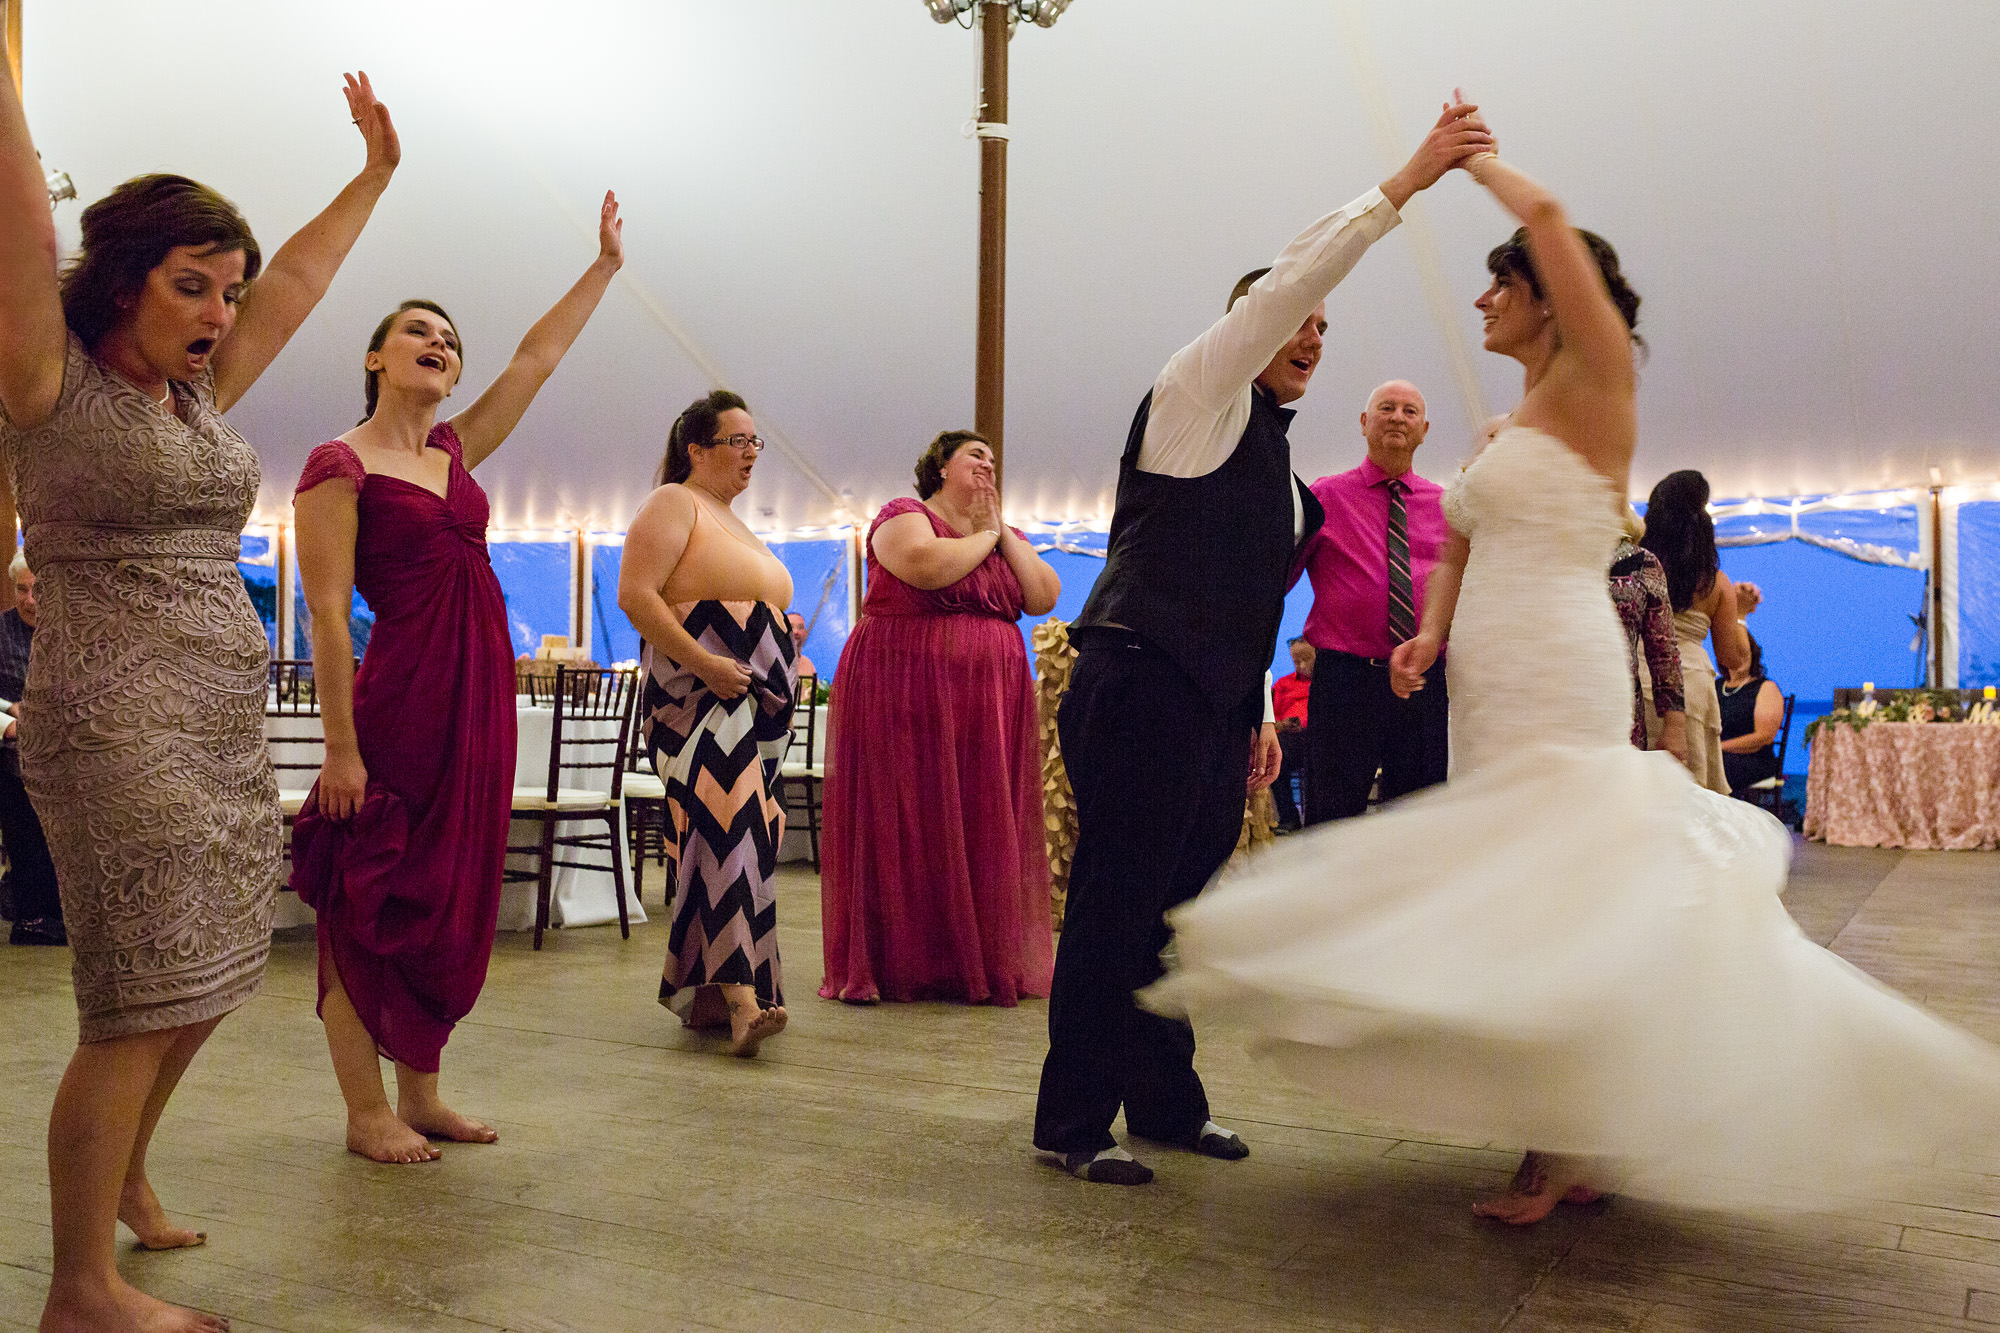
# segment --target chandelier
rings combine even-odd
[[[941,23],[961,21],[963,26],[972,27],[972,15],[980,3],[1002,4],[1008,11],[1010,23],[1026,21],[1045,28],[1052,27],[1069,5],[1070,0],[924,0],[934,21]]]

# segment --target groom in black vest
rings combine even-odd
[[[1294,557],[1324,519],[1321,506],[1292,471],[1286,429],[1321,356],[1325,297],[1374,241],[1394,227],[1408,198],[1493,142],[1471,105],[1449,106],[1409,162],[1392,177],[1297,237],[1274,264],[1239,281],[1224,317],[1170,360],[1136,414],[1122,457],[1107,563],[1071,633],[1079,654],[1057,721],[1063,757],[1075,793],[1079,831],[1049,1006],[1050,1045],[1040,1085],[1033,1142],[1080,1178],[1099,1183],[1144,1184],[1153,1173],[1117,1145],[1110,1128],[1122,1104],[1130,1134],[1232,1160],[1249,1154],[1241,1138],[1213,1122],[1193,1060],[1195,1040],[1189,1023],[1138,1008],[1133,994],[1162,975],[1160,954],[1171,936],[1163,914],[1199,891],[1236,847],[1247,795],[1275,778],[1281,753],[1269,706],[1269,670]]]

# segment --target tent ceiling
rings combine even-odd
[[[1580,222],[1613,238],[1646,305],[1638,488],[1675,466],[1702,467],[1720,495],[1811,493],[2000,476],[2000,234],[1991,136],[1976,109],[2000,40],[2000,6],[1916,0],[1891,10],[1795,0],[1608,7],[1588,0],[1407,4],[1389,0],[1078,0],[1055,30],[1025,29],[1014,42],[1007,506],[1015,518],[1105,514],[1127,420],[1164,358],[1214,316],[1233,278],[1392,169],[1455,83],[1485,104],[1508,155],[1552,184]],[[909,485],[909,465],[931,434],[971,419],[977,160],[968,139],[975,37],[931,23],[915,0],[784,0],[278,5],[259,0],[42,0],[27,7],[27,109],[47,162],[70,171],[86,201],[143,170],[182,170],[236,198],[269,251],[326,200],[361,160],[338,90],[342,68],[368,68],[404,136],[404,166],[328,300],[233,418],[265,457],[264,516],[279,516],[307,450],[358,414],[361,348],[376,319],[404,295],[431,295],[454,311],[469,349],[466,394],[495,374],[522,332],[586,265],[597,192],[615,186],[628,216],[626,274],[508,447],[481,471],[503,525],[621,527],[648,485],[673,411],[708,385],[705,364],[748,398],[772,438],[747,507],[758,526],[783,529],[862,517]],[[1510,225],[1462,175],[1424,196],[1329,301],[1329,351],[1293,431],[1302,472],[1333,471],[1359,457],[1355,416],[1370,385],[1393,376],[1416,380],[1433,404],[1427,471],[1445,473],[1463,453],[1476,412],[1511,405],[1519,373],[1476,347],[1483,254]],[[1426,303],[1427,262],[1448,305]]]

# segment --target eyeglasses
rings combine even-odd
[[[762,436],[735,434],[705,442],[704,447],[726,447],[757,454],[764,450],[766,443]]]

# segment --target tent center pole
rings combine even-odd
[[[985,0],[981,7],[982,75],[978,123],[981,171],[976,378],[974,429],[992,445],[997,481],[1003,465],[1006,227],[1009,5],[1001,0]]]

